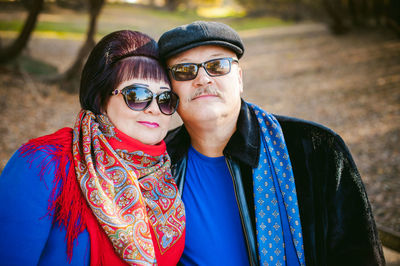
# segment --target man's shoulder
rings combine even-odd
[[[285,141],[290,143],[297,142],[310,142],[315,147],[322,146],[349,151],[347,147],[340,135],[333,130],[319,123],[298,118],[286,116],[278,115],[274,115],[278,121],[282,129],[284,135]]]
[[[306,134],[313,133],[325,134],[328,136],[337,137],[338,135],[336,132],[329,128],[323,125],[316,122],[303,119],[294,117],[279,115],[274,114],[274,116],[278,121],[282,128],[287,129],[293,130],[297,130],[299,134],[300,133],[304,133]]]
[[[284,135],[292,135],[304,138],[305,137],[311,137],[316,135],[320,136],[324,136],[327,138],[341,138],[338,134],[331,129],[321,124],[311,121],[299,118],[282,115],[271,113],[276,118],[280,125],[283,131]],[[247,107],[250,111],[249,113],[254,117],[253,121],[258,121],[257,120],[253,108],[250,108],[252,104],[245,101]],[[258,122],[253,122],[251,125],[251,129],[254,130],[256,126],[258,128]],[[247,117],[244,119],[248,119]]]

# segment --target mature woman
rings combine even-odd
[[[83,70],[79,95],[82,109],[77,118],[74,128],[64,128],[53,134],[35,139],[22,146],[9,161],[0,178],[0,262],[9,265],[153,265],[176,265],[184,247],[185,217],[184,207],[169,169],[170,162],[163,139],[168,129],[170,117],[176,110],[178,98],[171,90],[167,75],[158,61],[157,42],[142,33],[124,30],[112,33],[104,37],[92,51]]]

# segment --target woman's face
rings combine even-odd
[[[122,94],[119,94],[110,96],[105,111],[108,117],[115,127],[129,136],[145,144],[152,145],[158,144],[166,135],[167,133],[171,117],[162,113],[158,107],[156,99],[153,99],[149,107],[142,111],[136,111],[129,108],[125,102]],[[152,91],[153,94],[157,94],[170,89],[170,85],[162,81],[138,79],[130,79],[119,84],[116,90],[120,91],[127,86],[137,84],[146,85],[148,89]]]

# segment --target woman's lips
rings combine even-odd
[[[159,127],[159,124],[154,122],[144,121],[139,121],[137,122],[147,127],[151,128],[155,128]]]

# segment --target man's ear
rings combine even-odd
[[[242,67],[238,66],[238,80],[240,88],[240,93],[243,93],[243,80],[242,73],[243,73],[241,68]]]

